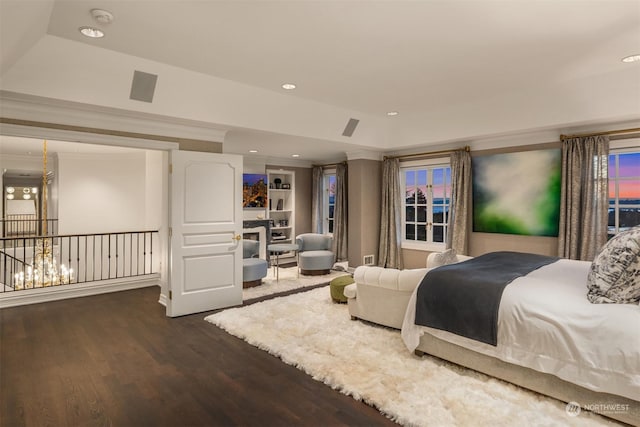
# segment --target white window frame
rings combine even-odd
[[[406,199],[405,194],[402,194],[401,221],[401,249],[408,249],[426,251],[443,251],[446,247],[446,236],[448,228],[448,221],[444,225],[444,242],[436,242],[430,241],[433,237],[433,228],[427,230],[427,241],[422,241],[406,240]],[[432,184],[432,174],[433,169],[442,168],[450,168],[450,162],[449,158],[436,158],[432,159],[427,159],[402,162],[400,169],[400,178],[401,188],[403,192],[406,187],[406,171],[413,170],[428,169],[428,175],[427,185]],[[427,206],[431,207],[427,212],[427,223],[433,223],[433,192],[429,191],[427,195]],[[451,196],[449,195],[449,210],[451,206]]]
[[[614,179],[615,185],[615,201],[613,205],[609,204],[609,208],[613,207],[615,214],[614,229],[612,235],[614,236],[620,232],[619,227],[619,208],[640,208],[640,205],[627,205],[629,204],[620,205],[619,198],[619,189],[618,182],[630,179],[640,179],[640,176],[629,177],[625,177],[621,179],[618,179],[618,157],[616,156]],[[616,155],[628,153],[640,153],[640,138],[635,138],[626,140],[611,142],[609,155]],[[609,177],[613,174],[609,170]],[[608,182],[612,182],[611,177]]]
[[[323,171],[323,210],[322,233],[328,235],[332,235],[333,233],[329,231],[330,220],[333,220],[334,226],[335,228],[335,222],[334,218],[330,218],[330,202],[329,195],[330,177],[333,176],[335,180],[336,173],[336,169],[334,168],[332,169],[327,169]],[[335,197],[334,199],[334,216],[335,214]]]

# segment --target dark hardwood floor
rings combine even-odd
[[[158,304],[159,287],[141,289],[0,310],[0,426],[231,426],[376,426],[395,425],[375,409],[333,390],[267,353],[249,345],[203,320],[205,313],[172,319],[165,317],[164,307]]]

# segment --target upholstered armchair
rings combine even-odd
[[[268,265],[267,261],[259,258],[259,242],[252,240],[243,240],[243,288],[247,288],[260,285],[262,283],[262,279],[267,276]]]
[[[296,241],[298,248],[298,261],[301,274],[306,275],[319,275],[328,274],[333,266],[335,258],[335,254],[331,251],[333,240],[331,236],[313,233],[306,233],[297,236]]]

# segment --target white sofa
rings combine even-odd
[[[348,308],[352,319],[361,319],[397,329],[401,329],[408,302],[413,291],[425,275],[428,270],[442,265],[438,258],[438,253],[432,253],[427,257],[426,268],[401,270],[372,266],[363,266],[357,267],[354,273],[354,283],[345,287],[344,293],[347,298]],[[456,255],[457,262],[472,258],[464,255]]]

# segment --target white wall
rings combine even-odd
[[[144,228],[147,230],[158,230],[163,226],[162,213],[166,211],[166,204],[163,204],[163,190],[165,186],[165,176],[164,172],[166,163],[164,157],[167,156],[166,152],[146,150],[145,155],[145,224]]]
[[[59,153],[59,207],[58,211],[59,225],[59,234],[77,234],[144,230],[147,224],[146,165],[145,153],[141,150],[139,153],[115,154],[101,154]]]

